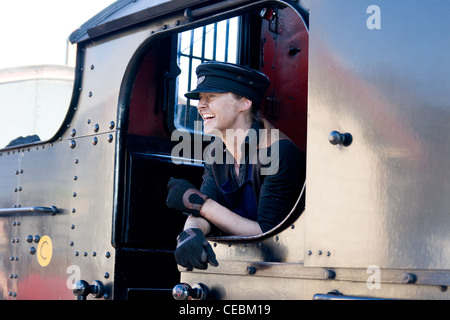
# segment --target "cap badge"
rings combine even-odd
[[[199,84],[203,83],[206,78],[206,76],[201,76],[199,77],[198,77],[197,81],[197,85],[201,85]]]

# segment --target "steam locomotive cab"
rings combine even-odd
[[[174,287],[180,281],[173,254],[177,234],[182,230],[186,217],[166,206],[165,201],[166,185],[170,177],[183,178],[200,187],[203,170],[203,151],[212,138],[202,134],[201,119],[195,107],[195,101],[186,99],[183,94],[196,86],[195,67],[201,63],[212,60],[244,64],[264,72],[273,80],[261,110],[264,116],[276,126],[280,126],[296,143],[302,151],[306,153],[306,134],[308,46],[308,33],[303,18],[296,8],[284,5],[274,4],[268,7],[264,5],[248,5],[244,9],[238,8],[197,19],[186,25],[181,31],[163,33],[154,39],[149,38],[136,53],[136,62],[132,62],[137,68],[130,101],[124,154],[126,163],[124,170],[127,180],[125,186],[124,218],[120,238],[124,246],[146,248],[154,257],[144,257],[158,263],[141,263],[150,274],[165,274],[165,277],[148,278],[149,284],[141,294],[153,294],[170,295],[172,292],[158,289]],[[251,239],[224,237],[215,238],[214,242],[219,255],[223,244],[228,248],[229,242],[245,245],[247,249],[231,258],[245,261],[252,257],[261,259],[261,249],[258,245],[260,236]],[[280,256],[278,252],[270,253],[266,250],[264,254],[269,261],[285,261],[286,255]],[[135,281],[141,285],[145,281],[139,275]],[[179,152],[181,143],[190,147]],[[190,12],[198,15],[200,9]],[[298,217],[289,217],[293,222]],[[281,229],[288,227],[285,222]],[[261,239],[269,236],[261,234]],[[170,277],[169,270],[174,272]],[[140,274],[130,270],[132,274]]]
[[[448,175],[445,163],[450,149],[445,148],[449,94],[448,42],[439,35],[449,30],[445,2],[432,0],[424,17],[421,2],[411,0],[407,6],[396,1],[378,0],[374,5],[355,0],[331,1],[263,0],[257,1],[175,0],[169,1],[119,0],[84,24],[69,37],[77,47],[77,64],[72,95],[65,118],[52,135],[38,140],[33,137],[15,139],[0,149],[0,295],[5,299],[103,299],[172,298],[173,287],[180,299],[289,299],[448,298],[447,287],[450,283],[448,237]],[[190,271],[175,264],[176,236],[182,231],[186,216],[165,206],[169,177],[184,178],[199,188],[203,174],[204,150],[212,138],[202,132],[202,122],[194,102],[183,95],[196,86],[195,69],[200,63],[213,60],[236,63],[260,70],[272,80],[261,107],[262,116],[290,138],[306,156],[306,182],[292,211],[280,225],[262,234],[244,237],[211,235],[209,239],[220,266]]]

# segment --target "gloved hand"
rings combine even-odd
[[[193,268],[202,269],[207,269],[207,264],[217,267],[218,265],[215,254],[211,246],[208,242],[200,229],[196,228],[188,229],[180,233],[177,238],[177,247],[175,251],[175,258],[178,264],[186,268],[190,272]]]
[[[170,178],[168,184],[168,196],[166,200],[166,205],[170,208],[176,209],[185,212],[189,213],[196,217],[200,216],[200,209],[208,197],[204,194],[199,191],[191,184],[188,181],[181,179]]]

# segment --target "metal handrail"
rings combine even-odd
[[[0,208],[0,215],[15,214],[48,214],[53,215],[57,213],[59,209],[55,206],[50,206],[52,207],[26,207],[6,208]]]

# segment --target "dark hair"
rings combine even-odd
[[[262,121],[262,117],[260,113],[259,107],[253,100],[252,102],[252,108],[251,110],[252,114],[252,118],[253,122],[261,123]],[[245,96],[232,92],[233,95],[236,100],[239,100],[243,98]]]

